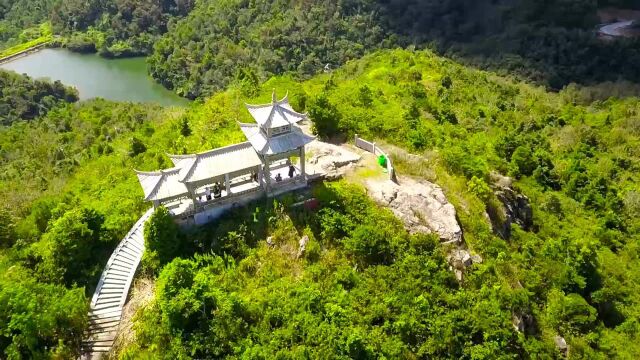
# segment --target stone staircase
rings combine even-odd
[[[110,351],[116,336],[121,317],[124,304],[127,298],[131,283],[144,251],[144,224],[153,213],[153,209],[149,209],[135,224],[120,243],[111,256],[102,274],[92,299],[89,314],[90,324],[82,344],[83,359],[95,359]]]

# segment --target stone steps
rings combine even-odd
[[[96,358],[98,354],[110,351],[111,347],[116,336],[122,313],[122,307],[128,293],[135,272],[144,251],[144,224],[151,215],[153,210],[149,209],[136,223],[118,246],[107,263],[93,297],[89,314],[90,323],[82,344],[83,358]]]

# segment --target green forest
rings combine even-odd
[[[157,279],[154,301],[134,318],[135,342],[120,351],[119,358],[203,358],[226,357],[269,358],[317,358],[331,354],[337,358],[552,358],[561,356],[552,341],[559,334],[571,345],[570,358],[633,358],[638,352],[638,232],[640,215],[638,179],[638,100],[634,98],[593,101],[590,92],[571,86],[558,94],[454,63],[427,51],[388,50],[369,55],[338,70],[299,83],[293,76],[274,77],[260,86],[244,80],[185,110],[96,100],[63,104],[34,120],[16,122],[1,129],[2,179],[2,266],[1,301],[2,351],[9,358],[68,356],[78,350],[78,336],[87,325],[86,304],[102,268],[115,244],[146,208],[133,169],[151,170],[168,166],[167,153],[196,152],[242,140],[234,121],[250,121],[242,103],[265,101],[273,90],[289,93],[295,107],[308,111],[320,136],[360,134],[394,144],[421,157],[396,157],[398,172],[438,182],[457,209],[467,245],[486,260],[470,268],[464,282],[457,283],[444,259],[446,249],[430,237],[407,235],[389,212],[372,204],[357,185],[340,182],[312,188],[323,207],[318,213],[290,212],[290,199],[260,202],[205,227],[185,233],[173,228],[161,211],[153,216],[147,241],[154,256],[144,258],[142,273]],[[516,188],[530,198],[534,223],[526,230],[514,224],[508,239],[495,235],[484,215],[495,205],[490,172],[513,176]],[[310,237],[309,253],[299,260],[286,251],[304,234]],[[524,333],[513,330],[512,314],[525,314],[535,320]],[[271,250],[264,242],[271,235],[280,246]],[[49,308],[45,319],[32,309]]]
[[[37,80],[33,80],[25,75],[20,75],[4,70],[0,70],[0,124],[5,125],[9,125],[16,121],[33,119],[39,116],[44,115],[50,110],[59,104],[66,102],[70,103],[78,100],[78,95],[77,90],[65,86],[58,81],[52,83],[47,81]]]
[[[197,100],[182,108],[98,99],[79,101],[78,91],[63,84],[0,71],[0,359],[75,359],[80,355],[82,338],[89,327],[89,303],[110,254],[148,207],[134,170],[150,171],[172,166],[168,154],[196,153],[246,140],[236,123],[253,121],[244,104],[269,102],[272,92],[287,93],[294,109],[307,113],[319,139],[349,143],[356,133],[389,148],[398,174],[438,184],[455,208],[468,250],[482,257],[457,280],[446,257],[452,249],[433,235],[411,234],[390,210],[373,202],[362,185],[348,179],[315,183],[307,191],[319,202],[316,210],[298,208],[292,194],[257,201],[198,228],[179,228],[164,207],[157,208],[144,228],[146,249],[136,278],[153,283],[149,301],[132,315],[127,340],[111,351],[110,358],[127,359],[636,359],[640,353],[640,105],[638,94],[640,47],[637,38],[603,42],[595,34],[598,10],[607,7],[640,8],[636,0],[503,0],[487,1],[343,0],[339,1],[187,0],[0,0],[0,50],[29,42],[51,27],[55,46],[112,57],[146,55],[151,77],[180,95]],[[514,191],[527,197],[533,211],[529,225],[513,223],[501,232],[496,180],[500,175],[512,178]],[[309,240],[304,256],[297,256],[298,240],[305,235]],[[558,335],[567,341],[567,353],[556,347]],[[524,319],[519,330],[514,319]]]
[[[149,73],[166,87],[187,98],[205,98],[239,78],[256,77],[263,81],[274,75],[290,73],[303,80],[321,72],[326,65],[337,67],[368,52],[397,46],[427,48],[470,65],[518,77],[558,90],[571,83],[593,84],[604,81],[640,81],[638,40],[629,38],[613,42],[601,41],[597,36],[598,10],[610,6],[638,9],[640,4],[632,0],[552,0],[548,1],[522,0],[473,1],[467,0],[349,0],[334,2],[319,1],[207,0],[196,2],[189,0],[148,1],[140,0],[71,1],[53,0],[22,0],[0,3],[0,49],[40,37],[39,23],[51,23],[56,37],[54,45],[80,52],[96,52],[106,57],[149,55]]]

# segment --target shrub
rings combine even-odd
[[[339,131],[339,124],[341,117],[341,115],[336,107],[330,103],[328,97],[323,93],[322,93],[310,102],[308,107],[308,111],[312,122],[314,131],[319,137],[326,139],[337,134]]]
[[[166,207],[160,206],[154,212],[145,225],[144,230],[144,236],[147,251],[150,253],[147,258],[146,264],[152,267],[158,264],[165,264],[176,256],[180,247],[178,236],[178,228]]]
[[[526,146],[518,146],[515,150],[512,155],[509,170],[510,175],[514,177],[519,178],[522,176],[530,176],[536,168],[536,164],[532,155],[530,148]]]
[[[101,257],[99,255],[109,250],[103,227],[104,216],[91,209],[79,208],[65,212],[63,216],[53,222],[43,237],[41,243],[34,244],[36,251],[42,260],[37,267],[40,277],[49,281],[59,282],[70,286],[74,283],[92,285],[103,266],[94,260]]]
[[[142,153],[146,152],[147,148],[146,147],[142,141],[135,137],[133,137],[130,142],[129,149],[129,155],[130,157],[134,157]]]

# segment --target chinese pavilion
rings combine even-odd
[[[307,115],[294,111],[288,101],[288,96],[278,101],[274,90],[271,103],[262,105],[245,105],[256,123],[238,123],[248,141],[196,154],[182,155],[168,155],[174,164],[174,168],[150,172],[136,171],[140,183],[144,192],[145,200],[153,203],[155,207],[163,204],[176,216],[184,217],[204,212],[226,204],[240,203],[244,199],[254,199],[258,195],[272,195],[307,186],[307,177],[305,171],[305,146],[315,139],[303,133],[297,124],[307,119]],[[298,166],[292,161],[296,158],[300,159]]]

